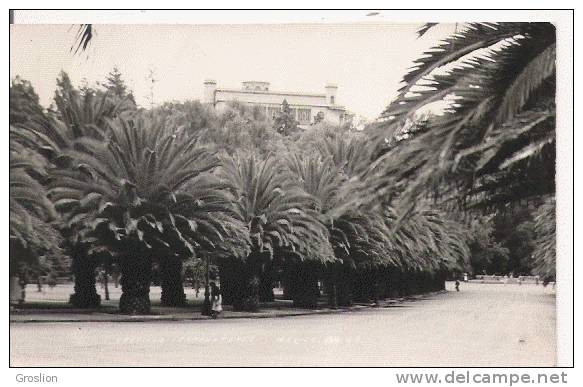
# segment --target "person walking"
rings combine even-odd
[[[222,299],[219,288],[214,281],[210,283],[211,289],[211,317],[215,320],[222,311]]]
[[[460,284],[459,280],[456,280],[455,283],[455,288],[457,292],[459,292],[459,288]]]

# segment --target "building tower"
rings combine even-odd
[[[329,83],[325,85],[326,93],[326,102],[330,105],[336,105],[336,95],[338,87],[336,84]]]
[[[203,103],[212,104],[214,105],[215,101],[215,93],[217,88],[217,84],[216,80],[208,79],[204,81]]]

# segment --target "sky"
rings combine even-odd
[[[150,69],[155,70],[154,103],[202,98],[204,79],[216,79],[219,88],[239,88],[242,82],[248,80],[269,81],[273,91],[299,91],[323,93],[325,84],[331,82],[338,85],[337,102],[353,112],[370,119],[376,118],[396,93],[403,76],[416,58],[455,30],[452,24],[442,24],[418,39],[416,31],[422,24],[400,24],[380,22],[356,23],[177,25],[94,25],[95,34],[89,50],[76,55],[69,50],[74,42],[77,27],[72,25],[15,24],[10,26],[10,78],[18,76],[31,81],[44,106],[48,106],[52,100],[59,71],[65,70],[77,86],[84,79],[91,84],[104,81],[106,74],[117,65],[140,105],[147,106],[151,83],[146,78]]]

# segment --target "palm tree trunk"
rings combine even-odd
[[[353,284],[353,291],[355,299],[361,302],[369,302],[378,299],[376,279],[376,268],[364,268],[360,267],[355,270]]]
[[[274,301],[273,282],[273,266],[272,262],[269,258],[262,266],[262,269],[260,275],[260,279],[259,300],[262,302],[270,302]]]
[[[95,271],[98,265],[97,258],[87,256],[87,249],[81,246],[75,246],[73,254],[72,270],[75,278],[74,287],[74,292],[70,297],[69,302],[77,308],[90,308],[99,307],[101,300],[101,298],[96,289],[96,282]]]
[[[389,291],[388,287],[389,275],[388,268],[385,266],[381,267],[380,266],[377,276],[377,284],[378,298],[379,300],[383,300],[389,297],[388,292]]]
[[[221,294],[224,305],[233,305],[233,310],[238,311],[243,310],[243,306],[245,299],[247,272],[247,263],[234,258],[230,259],[226,259],[221,262],[219,268],[220,272],[221,290]]]
[[[400,269],[398,268],[393,267],[389,269],[388,297],[392,298],[396,298],[400,297],[400,292],[399,273]]]
[[[409,288],[408,290],[407,272],[408,269],[401,269],[403,270],[399,270],[398,274],[399,288],[399,295],[400,297],[404,297],[408,296]]]
[[[109,301],[110,299],[109,289],[108,286],[108,275],[107,271],[105,272],[104,273],[104,284],[105,300]]]
[[[261,280],[260,279],[263,264],[262,254],[258,252],[252,252],[247,258],[243,272],[244,283],[243,286],[243,298],[241,306],[241,310],[251,312],[255,312],[259,310],[259,306],[260,296],[259,298]]]
[[[283,293],[282,297],[286,300],[292,300],[293,298],[292,291],[292,287],[293,279],[291,275],[292,267],[293,265],[288,262],[284,260],[282,269],[282,275],[281,282],[282,280]]]
[[[445,270],[441,270],[436,273],[436,275],[434,281],[434,290],[437,291],[445,290],[445,283],[447,276],[447,274]]]
[[[293,301],[293,305],[297,307],[309,308],[313,308],[317,307],[317,303],[320,292],[318,285],[318,269],[317,265],[313,263],[302,262],[295,265],[295,270],[293,270],[294,276],[294,280],[292,284],[293,289],[292,293]]]
[[[353,301],[352,280],[353,273],[353,269],[346,263],[341,264],[337,265],[335,274],[336,274],[335,280],[336,284],[337,302],[338,306],[351,306]]]
[[[167,306],[184,306],[186,303],[186,296],[184,292],[182,273],[182,261],[177,258],[169,258],[160,260],[161,294],[161,304]]]
[[[120,266],[122,277],[121,279],[122,293],[119,304],[120,312],[127,314],[149,314],[151,305],[149,297],[150,285],[152,273],[152,266],[151,259],[134,257],[126,257],[121,260]]]
[[[222,301],[223,305],[233,305],[234,299],[237,292],[235,291],[236,286],[235,282],[236,278],[233,272],[233,263],[229,260],[225,259],[220,261],[218,266],[219,268],[219,272],[221,292]]]

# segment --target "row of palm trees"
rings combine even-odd
[[[54,223],[70,258],[75,276],[75,292],[70,301],[81,308],[99,305],[94,274],[97,266],[117,263],[122,273],[120,310],[125,313],[148,313],[150,309],[149,290],[153,264],[160,269],[163,304],[180,306],[185,300],[181,277],[182,262],[187,258],[211,259],[219,264],[225,301],[238,309],[256,310],[260,301],[273,299],[273,281],[281,279],[297,305],[316,306],[318,281],[325,279],[328,287],[342,300],[332,299],[333,304],[349,304],[356,275],[378,268],[387,269],[386,283],[390,272],[441,273],[459,266],[468,257],[463,233],[455,233],[452,222],[434,210],[424,209],[411,214],[397,227],[397,215],[392,207],[385,205],[346,209],[344,204],[359,193],[356,188],[346,188],[366,167],[367,154],[365,138],[323,138],[316,144],[318,151],[309,155],[293,150],[284,155],[223,154],[200,142],[197,137],[175,125],[166,113],[147,111],[125,111],[118,107],[124,103],[105,95],[81,95],[77,90],[66,90],[57,98],[58,116],[46,115],[11,128],[11,142],[14,146],[13,161],[22,148],[46,162],[46,178],[41,182],[31,177],[31,194],[41,192],[42,202],[51,212]],[[380,276],[369,286],[379,286]]]
[[[422,54],[403,78],[403,86],[376,123],[373,160],[374,177],[359,202],[392,196],[397,189],[402,213],[414,208],[418,197],[428,193],[445,205],[488,213],[503,212],[518,203],[544,204],[537,212],[537,236],[545,243],[537,243],[533,261],[535,271],[551,281],[555,276],[555,211],[554,207],[556,143],[556,29],[552,23],[503,22],[499,23],[456,23],[456,32]],[[436,23],[428,23],[418,30],[420,38],[429,33]]]
[[[371,299],[441,289],[448,273],[462,269],[469,256],[467,229],[452,216],[452,208],[486,207],[530,196],[553,195],[555,186],[531,184],[533,179],[553,173],[554,137],[554,29],[543,23],[473,23],[427,54],[405,78],[406,86],[371,130],[359,135],[314,135],[310,144],[288,143],[285,151],[274,154],[228,154],[204,142],[171,112],[128,109],[128,104],[105,93],[81,93],[69,87],[56,94],[56,114],[30,112],[30,118],[11,127],[11,168],[22,178],[11,181],[11,242],[39,257],[49,256],[62,247],[70,258],[75,276],[75,292],[70,301],[81,308],[99,305],[94,276],[97,265],[117,264],[122,272],[120,310],[125,313],[148,313],[150,309],[149,289],[153,265],[160,269],[163,304],[184,305],[185,298],[180,277],[182,261],[191,257],[213,260],[219,267],[223,298],[237,309],[256,310],[260,302],[273,299],[273,282],[282,281],[286,295],[298,306],[316,306],[320,292],[318,282],[323,282],[331,305],[349,305],[353,299]],[[448,98],[455,100],[441,115],[419,116],[426,105]],[[541,211],[539,230],[554,242],[554,227],[547,227],[552,210]],[[538,260],[554,268],[554,252],[536,255]],[[43,234],[54,243],[34,241],[43,227],[59,231]],[[506,70],[503,82],[495,74]],[[41,168],[26,163],[37,159]],[[520,189],[535,186],[537,191]]]

